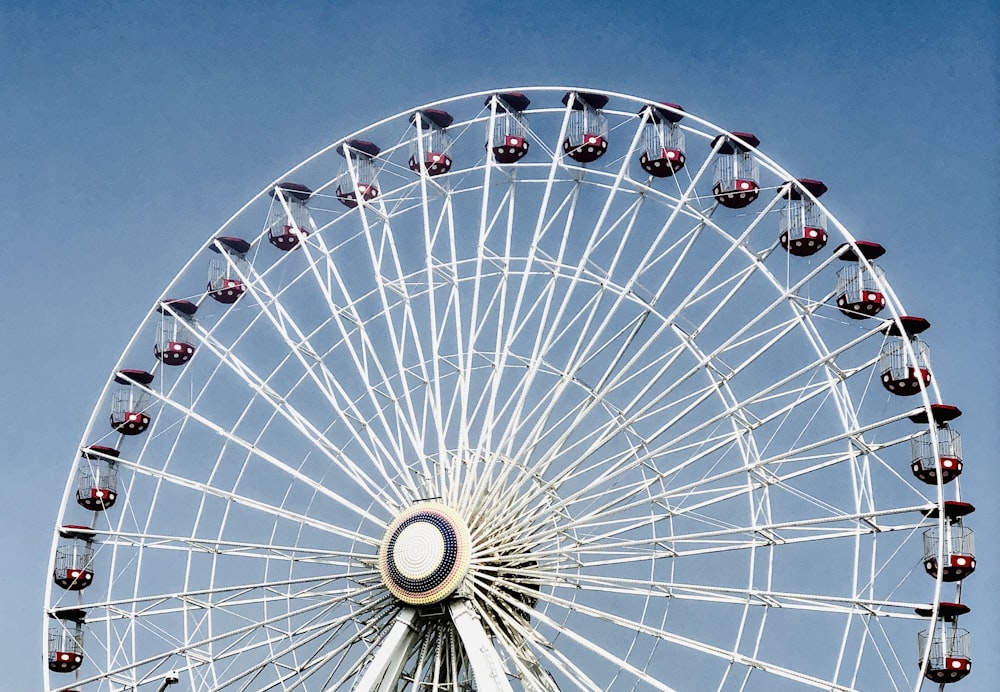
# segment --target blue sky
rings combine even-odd
[[[966,412],[960,421],[965,448],[964,496],[979,508],[968,523],[976,529],[980,570],[966,585],[964,599],[974,610],[962,623],[974,632],[975,669],[960,690],[990,690],[999,676],[1000,555],[997,464],[1000,375],[1000,240],[1000,165],[996,126],[1000,119],[1000,9],[992,2],[975,0],[952,6],[926,1],[809,3],[769,2],[666,3],[530,2],[467,2],[127,3],[31,3],[0,1],[0,197],[6,240],[0,255],[5,324],[0,333],[0,430],[12,498],[5,503],[8,607],[0,623],[6,687],[26,690],[42,686],[42,603],[52,528],[77,443],[111,366],[161,289],[210,233],[271,179],[321,147],[365,124],[435,98],[505,85],[579,84],[671,101],[730,129],[755,132],[767,153],[792,172],[826,181],[831,192],[823,199],[856,237],[876,239],[891,251],[883,265],[908,311],[931,320],[935,371],[945,395]]]

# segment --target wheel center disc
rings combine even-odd
[[[411,605],[433,604],[444,600],[458,588],[467,573],[470,560],[470,533],[464,521],[451,507],[435,502],[423,502],[409,508],[400,514],[388,527],[379,548],[378,563],[382,581],[393,595]]]

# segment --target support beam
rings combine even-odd
[[[398,614],[389,633],[385,638],[363,676],[354,689],[355,692],[386,692],[397,689],[397,683],[417,634],[413,624],[417,616],[416,608],[404,608]]]
[[[471,666],[477,689],[492,692],[513,692],[502,663],[496,650],[495,645],[486,632],[479,617],[465,599],[454,599],[448,605],[450,614]]]

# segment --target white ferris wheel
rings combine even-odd
[[[218,229],[190,229],[207,238],[154,304],[110,374],[73,460],[54,538],[45,608],[46,690],[147,690],[667,690],[688,691],[915,690],[959,680],[972,668],[968,632],[960,627],[962,580],[975,570],[975,553],[957,478],[963,466],[954,404],[942,400],[928,360],[926,319],[905,313],[877,261],[884,247],[852,236],[819,201],[827,185],[790,174],[762,153],[755,135],[721,128],[672,104],[574,88],[521,88],[476,93],[419,106],[341,139],[276,179]]]

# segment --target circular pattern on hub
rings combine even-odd
[[[466,524],[452,508],[437,502],[423,502],[409,508],[400,514],[388,527],[379,548],[378,559],[379,571],[384,584],[394,596],[411,605],[422,605],[440,602],[452,594],[462,582],[468,570],[470,558],[470,535]]]

